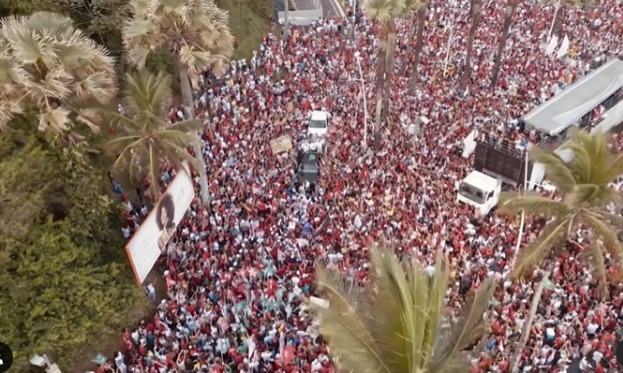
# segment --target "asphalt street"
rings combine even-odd
[[[346,14],[340,5],[337,0],[292,0],[293,3],[296,10],[309,10],[316,9],[317,2],[319,2],[323,9],[323,13],[324,17],[345,17]]]

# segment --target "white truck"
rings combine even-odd
[[[496,206],[499,201],[500,194],[502,190],[502,181],[494,178],[478,171],[474,170],[461,181],[457,186],[457,199],[459,203],[464,203],[474,207],[482,216],[487,215]]]

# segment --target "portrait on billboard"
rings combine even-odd
[[[188,210],[195,195],[193,183],[189,174],[184,170],[180,170],[156,203],[137,231],[126,245],[126,249],[137,283],[141,285],[159,258],[165,250],[169,241],[174,234],[178,225]]]
[[[156,210],[156,223],[160,232],[158,240],[158,247],[162,253],[165,248],[167,243],[174,232],[176,227],[175,220],[175,206],[171,194],[165,194],[161,199]]]

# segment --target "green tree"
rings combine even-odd
[[[123,251],[124,242],[119,230],[121,223],[121,205],[111,197],[105,173],[86,152],[83,144],[68,148],[61,148],[49,142],[46,135],[37,131],[36,113],[25,117],[21,115],[15,118],[15,128],[0,137],[0,171],[4,176],[0,181],[0,291],[0,333],[3,341],[11,346],[16,356],[14,371],[26,372],[31,353],[47,352],[56,357],[62,369],[79,357],[85,345],[92,343],[94,334],[101,337],[112,331],[117,334],[129,309],[146,304],[146,299],[135,285],[130,267]]]
[[[38,10],[42,10],[51,11],[64,14],[72,18],[76,26],[83,31],[89,36],[103,45],[115,56],[119,56],[123,53],[121,38],[121,27],[125,20],[131,16],[129,4],[129,0],[39,0],[36,5]]]
[[[29,103],[39,109],[39,130],[51,132],[57,136],[65,137],[71,129],[75,120],[87,125],[94,131],[99,130],[96,116],[94,111],[82,107],[92,100],[102,103],[108,103],[116,95],[116,79],[114,69],[114,61],[105,49],[87,37],[79,30],[75,29],[70,18],[54,13],[38,12],[28,16],[8,17],[0,20],[0,97],[0,128],[6,127],[13,115],[22,112]]]
[[[544,261],[562,253],[567,242],[574,239],[575,230],[579,224],[589,232],[589,244],[581,257],[590,267],[603,297],[607,297],[607,262],[619,269],[623,262],[623,244],[618,240],[617,231],[623,227],[623,217],[609,213],[608,205],[612,203],[619,204],[622,196],[608,185],[612,181],[623,173],[623,154],[610,151],[608,147],[609,135],[605,133],[591,134],[585,131],[571,131],[569,140],[562,148],[573,153],[573,159],[567,163],[554,151],[535,147],[530,152],[531,159],[546,166],[546,178],[555,185],[561,197],[549,198],[533,193],[522,195],[507,193],[502,196],[498,211],[503,214],[516,214],[520,212],[548,220],[538,238],[518,252],[510,276],[515,279],[529,274]],[[514,358],[511,362],[513,366],[517,365],[520,353],[527,343],[532,322],[545,282],[549,281],[554,262],[550,261],[545,267],[538,290],[533,297],[533,304]]]
[[[217,76],[225,73],[228,67],[228,62],[234,51],[234,38],[229,29],[227,12],[218,8],[212,1],[204,0],[131,0],[133,16],[123,29],[123,37],[129,61],[140,69],[144,67],[148,57],[154,51],[165,51],[177,57],[179,71],[182,101],[188,118],[194,118],[194,106],[191,80],[196,81],[200,73],[209,69]],[[202,201],[206,204],[209,199],[209,191],[206,170],[202,167],[199,171]],[[199,143],[196,143],[194,152],[198,162],[204,163]]]
[[[380,145],[381,124],[387,121],[389,107],[390,89],[394,66],[394,57],[396,45],[396,26],[395,19],[409,16],[414,11],[421,7],[425,7],[427,3],[417,0],[365,0],[362,4],[362,8],[365,14],[370,18],[375,20],[380,23],[379,45],[376,77],[376,112],[374,138],[374,147],[377,151]]]
[[[372,248],[371,253],[370,283],[363,288],[342,278],[341,274],[322,265],[317,266],[317,276],[318,292],[330,302],[328,308],[314,307],[320,319],[321,332],[327,339],[332,356],[336,358],[338,365],[346,371],[365,373],[372,372],[454,373],[469,372],[471,367],[464,351],[479,341],[486,328],[483,316],[488,306],[496,283],[490,278],[483,282],[456,318],[444,313],[450,271],[443,258],[443,254],[439,252],[433,272],[423,267],[413,258],[401,263],[395,255],[389,251]]]
[[[121,100],[123,114],[113,111],[104,111],[104,115],[109,119],[112,126],[119,128],[119,135],[105,144],[104,149],[107,154],[115,156],[116,160],[112,167],[115,172],[124,171],[129,173],[130,181],[136,186],[140,186],[147,176],[150,181],[150,191],[152,196],[155,200],[159,193],[159,184],[162,167],[167,160],[173,162],[179,169],[185,160],[195,170],[205,169],[205,165],[194,157],[187,151],[188,147],[199,141],[195,133],[203,126],[200,120],[189,120],[171,124],[165,122],[166,115],[172,101],[171,76],[166,75],[161,72],[156,75],[146,71],[126,75]]]

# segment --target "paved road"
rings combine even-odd
[[[346,13],[337,0],[292,0],[297,11],[298,10],[311,10],[317,8],[317,3],[319,2],[323,9],[323,13],[324,17],[345,17]]]

